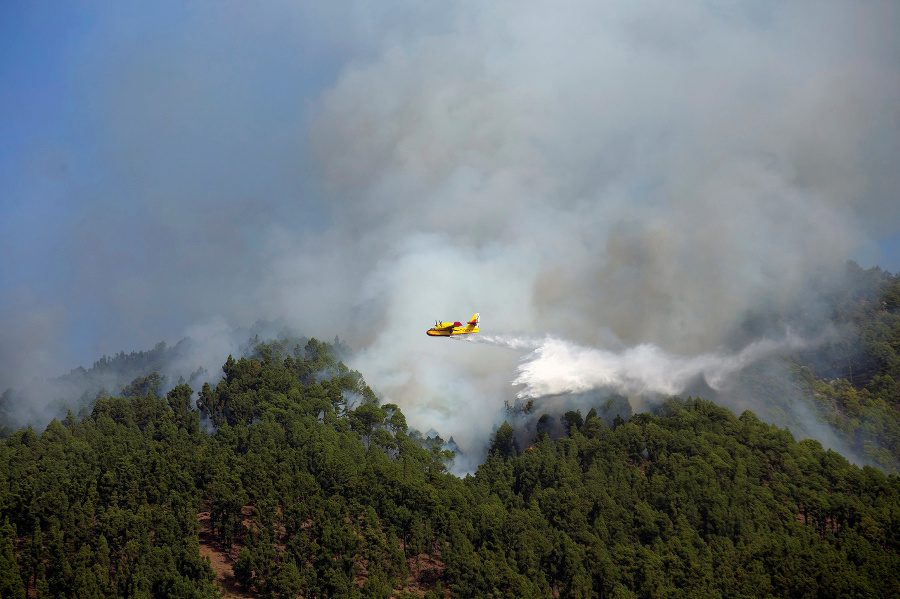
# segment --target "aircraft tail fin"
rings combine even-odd
[[[472,318],[467,324],[471,325],[478,326],[480,321],[480,313],[475,313]]]

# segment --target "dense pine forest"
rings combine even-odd
[[[339,361],[346,348],[312,339],[291,345],[282,339],[255,344],[246,356],[226,358],[218,384],[183,382],[168,390],[155,372],[144,372],[112,394],[102,393],[38,429],[8,427],[0,444],[0,597],[264,597],[900,597],[900,389],[900,277],[850,265],[852,285],[829,301],[830,319],[846,331],[838,340],[790,358],[796,385],[813,412],[874,466],[858,466],[813,440],[798,440],[789,429],[768,424],[750,410],[737,414],[708,400],[671,398],[647,413],[611,413],[609,405],[545,416],[565,426],[540,428],[527,450],[516,441],[520,419],[514,413],[494,434],[487,458],[472,476],[458,477],[450,472],[454,455],[447,441],[411,430],[398,406],[380,402],[361,375]],[[757,372],[759,394],[773,412],[782,389]]]
[[[854,263],[849,263],[839,285],[826,285],[810,294],[818,300],[800,304],[787,314],[767,315],[761,312],[747,320],[747,329],[764,329],[774,323],[788,324],[809,340],[823,334],[827,340],[780,361],[776,370],[770,362],[758,363],[743,373],[742,378],[753,405],[759,406],[760,418],[778,422],[806,436],[814,436],[814,430],[832,431],[858,461],[873,464],[887,472],[900,473],[900,276],[875,268],[864,270]],[[790,370],[790,377],[773,376],[773,372]],[[787,408],[792,404],[806,409],[790,413]]]

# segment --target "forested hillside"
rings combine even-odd
[[[178,385],[163,397],[138,385],[130,397],[99,397],[89,415],[52,421],[43,431],[20,429],[0,444],[0,597],[215,597],[221,593],[200,545],[201,518],[211,526],[208,542],[226,553],[240,592],[275,597],[551,597],[765,596],[897,596],[900,592],[900,480],[871,467],[860,468],[814,441],[797,442],[789,432],[763,423],[750,411],[737,416],[707,400],[668,400],[657,414],[638,414],[608,427],[595,413],[569,414],[567,435],[554,439],[539,433],[532,448],[518,453],[509,423],[497,430],[489,456],[473,476],[457,477],[446,471],[452,456],[439,439],[426,439],[409,429],[398,406],[380,403],[361,376],[334,359],[329,345],[311,339],[305,347],[262,344],[253,358],[227,359],[221,383],[203,386],[195,408],[190,386]]]
[[[888,472],[900,473],[900,277],[876,268],[864,270],[854,263],[848,263],[840,285],[822,283],[823,289],[810,289],[810,296],[819,300],[799,304],[786,313],[754,314],[745,324],[753,336],[773,326],[795,328],[804,338],[821,340],[795,355],[757,363],[741,374],[741,391],[748,404],[760,407],[760,416],[808,436],[833,433],[838,442],[860,462],[871,463]]]
[[[151,350],[126,353],[122,351],[113,356],[103,356],[89,368],[79,367],[62,376],[32,381],[30,385],[20,389],[7,388],[0,396],[0,436],[7,436],[23,424],[40,422],[42,427],[55,414],[61,418],[69,408],[77,413],[90,406],[97,397],[111,394],[128,396],[139,391],[144,392],[152,388],[156,395],[161,395],[172,386],[161,373],[171,364],[179,364],[186,369],[192,342],[188,339],[184,339],[172,347],[161,341]],[[185,372],[180,381],[194,384],[210,374],[202,368],[194,368],[189,372]]]
[[[840,339],[799,357],[796,373],[805,394],[813,399],[818,411],[858,454],[884,469],[896,472],[900,469],[900,275],[894,275],[876,268],[864,270],[852,263],[847,267],[851,284],[833,299],[831,320],[843,329]]]
[[[152,350],[121,352],[111,356],[104,355],[87,368],[80,366],[61,376],[49,376],[37,378],[23,388],[6,388],[0,395],[0,437],[7,436],[26,423],[43,427],[55,416],[61,420],[69,409],[78,414],[85,409],[89,412],[93,401],[99,396],[112,395],[128,396],[139,391],[144,393],[151,388],[158,397],[177,385],[185,383],[198,388],[217,374],[206,369],[217,370],[226,354],[210,356],[210,351],[195,340],[187,336],[171,346],[159,341]],[[235,330],[224,336],[241,342],[235,343],[236,355],[247,357],[259,357],[256,353],[261,338],[270,338],[279,327],[274,323],[258,320],[252,327]],[[277,339],[268,343],[283,350],[283,346],[306,345],[308,338],[297,336],[282,326]],[[347,355],[350,349],[336,337],[331,349],[338,359]]]

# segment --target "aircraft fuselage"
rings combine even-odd
[[[479,327],[472,325],[465,324],[467,325],[453,326],[460,323],[441,323],[440,327],[433,327],[426,332],[427,335],[432,336],[449,336],[453,335],[475,333],[479,332]]]
[[[475,313],[470,321],[464,324],[460,322],[436,322],[435,326],[426,331],[426,334],[430,336],[450,336],[454,335],[475,333],[479,332],[480,313]]]

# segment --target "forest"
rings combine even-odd
[[[748,329],[763,328],[778,320],[810,339],[827,331],[829,340],[781,360],[780,367],[790,372],[790,377],[772,376],[772,364],[764,362],[754,365],[742,374],[743,381],[761,412],[760,416],[811,436],[811,427],[795,414],[786,413],[787,398],[808,408],[809,420],[827,425],[858,460],[875,465],[886,472],[900,473],[900,332],[900,276],[875,268],[864,270],[851,261],[842,276],[842,284],[812,291],[811,297],[818,297],[818,301],[799,304],[786,314],[755,314],[744,323]]]
[[[359,373],[344,366],[340,344],[308,339],[304,344],[273,340],[256,343],[246,356],[226,358],[218,384],[180,382],[168,391],[156,372],[141,373],[113,394],[102,393],[42,427],[7,428],[0,444],[0,596],[5,597],[339,597],[836,597],[900,597],[900,452],[900,277],[849,265],[857,284],[830,302],[831,319],[851,332],[837,341],[790,358],[797,386],[816,414],[877,466],[858,466],[814,440],[796,438],[790,429],[769,424],[749,409],[738,414],[703,398],[668,398],[650,413],[612,413],[608,405],[541,416],[565,426],[538,429],[531,447],[520,447],[515,412],[493,435],[487,457],[474,473],[460,478],[449,471],[455,457],[450,442],[411,429],[398,405],[381,402]],[[761,375],[757,387],[775,410],[778,386],[766,387]],[[210,551],[226,556],[226,577],[212,567]]]

